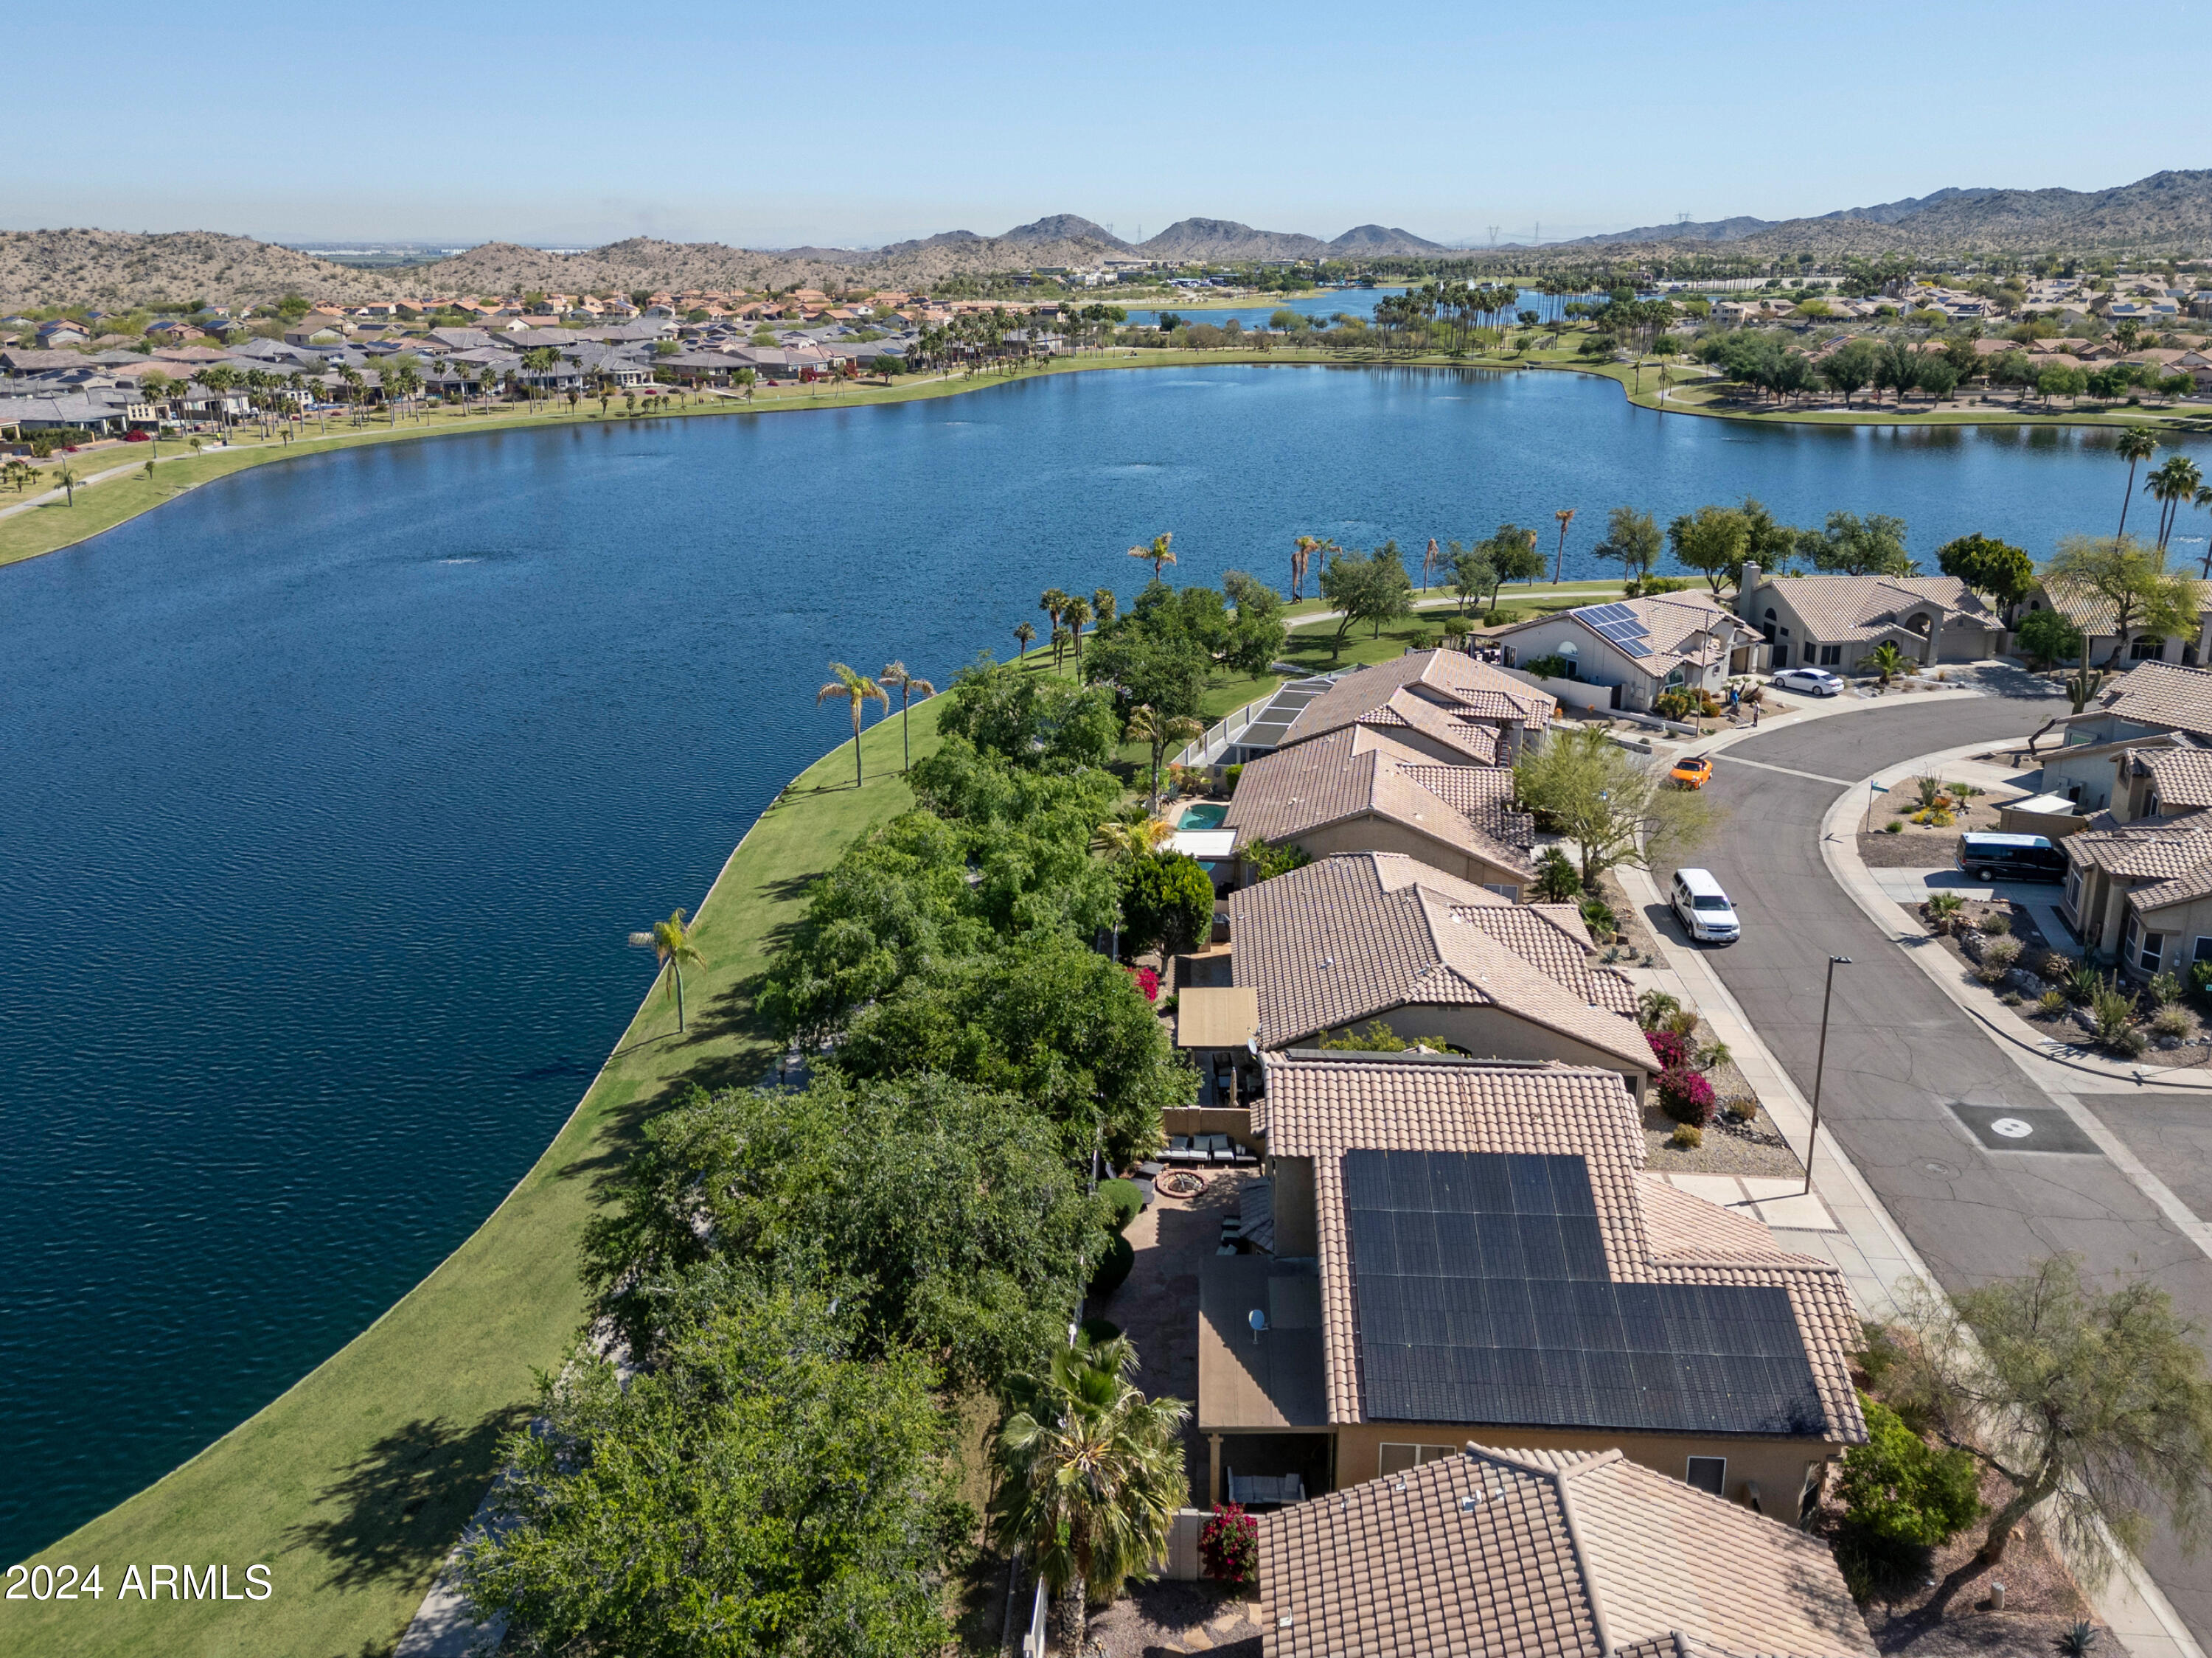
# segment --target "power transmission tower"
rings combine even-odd
[[[1495,225],[1487,226],[1488,240],[1490,246],[1494,249],[1497,245],[1500,228]]]

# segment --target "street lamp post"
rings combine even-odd
[[[1852,964],[1847,956],[1830,955],[1828,963],[1820,1038],[1816,1056],[1814,1086],[1812,1102],[1812,1123],[1806,1157],[1806,1180],[1800,1195],[1808,1195],[1811,1192],[1814,1159],[1817,1141],[1830,1007],[1832,1002],[1834,972],[1837,966]]]

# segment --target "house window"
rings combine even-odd
[[[1520,889],[1516,884],[1482,883],[1483,889],[1516,902],[1519,901]]]
[[[2080,907],[2083,881],[2081,866],[2069,864],[2063,889],[2066,908],[2079,920]]]
[[[1717,1497],[1723,1495],[1727,1459],[1719,1457],[1689,1456],[1685,1479],[1692,1486]]]
[[[2166,644],[2165,639],[2160,636],[2142,635],[2133,640],[2130,646],[2130,659],[2136,660],[2162,659]]]
[[[1832,666],[1840,665],[1842,648],[1841,645],[1824,645],[1820,647],[1819,665],[1824,666]]]
[[[1383,1442],[1380,1448],[1378,1478],[1406,1472],[1416,1467],[1447,1458],[1455,1454],[1454,1446]]]
[[[2142,934],[2137,960],[2138,965],[2146,972],[2157,973],[2161,968],[2163,948],[2163,933],[2146,932]]]

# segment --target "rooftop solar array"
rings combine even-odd
[[[1635,657],[1652,654],[1648,629],[1632,606],[1620,602],[1600,605],[1579,607],[1572,612],[1601,635]]]
[[[1278,745],[1304,707],[1330,689],[1327,680],[1311,679],[1289,683],[1279,688],[1266,708],[1233,740],[1237,745],[1254,748],[1271,748]]]
[[[1826,1421],[1786,1291],[1778,1286],[1617,1283],[1610,1279],[1584,1159],[1579,1156],[1353,1151],[1342,1157],[1360,1355],[1368,1420],[1804,1436],[1824,1433]]]

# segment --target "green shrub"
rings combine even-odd
[[[1166,954],[1183,953],[1210,936],[1216,899],[1212,881],[1195,859],[1178,852],[1133,859],[1125,865],[1121,883],[1125,946],[1134,954],[1158,946]]]
[[[1978,925],[1983,932],[1992,936],[2003,936],[2010,933],[2012,926],[2009,915],[2003,912],[1996,912],[1984,916]]]
[[[1564,678],[1571,677],[1568,659],[1555,653],[1548,653],[1527,659],[1519,664],[1522,670],[1540,680],[1556,677]]]
[[[2190,970],[2189,981],[2190,988],[2202,999],[2212,1001],[2212,961],[2200,961],[2193,963]]]
[[[1482,620],[1486,626],[1500,627],[1516,624],[1525,619],[1523,611],[1502,607],[1494,609],[1484,614]]]
[[[1316,1044],[1321,1050],[1344,1052],[1403,1052],[1410,1049],[1413,1044],[1399,1036],[1380,1020],[1371,1020],[1364,1029],[1346,1029],[1339,1035],[1324,1038]]]
[[[1094,1272],[1087,1288],[1090,1298],[1099,1303],[1109,1299],[1128,1276],[1134,1264],[1133,1248],[1124,1236],[1117,1232],[1112,1236],[1108,1250]]]
[[[2135,1013],[2135,1000],[2131,994],[2119,989],[2116,983],[2105,982],[2093,992],[2088,1004],[2097,1035],[2109,1045],[2130,1028]]]
[[[2021,946],[2017,939],[2002,937],[1989,939],[1983,946],[1978,975],[1984,981],[1991,983],[2000,982],[2016,963],[2021,952]]]
[[[1122,1230],[1143,1211],[1144,1200],[1141,1190],[1133,1181],[1114,1179],[1100,1182],[1097,1193],[1111,1205],[1113,1211],[1112,1226],[1117,1233]]]
[[[2093,964],[2085,960],[2071,964],[2066,976],[2066,986],[2070,999],[2081,1004],[2090,1004],[2104,987],[2104,979]]]
[[[1970,1453],[1960,1448],[1935,1449],[1889,1408],[1862,1394],[1861,1400],[1868,1426],[1869,1442],[1845,1450],[1838,1490],[1850,1525],[1883,1541],[1932,1548],[1942,1546],[1982,1513],[1977,1467]]]
[[[1112,1321],[1102,1317],[1093,1316],[1083,1320],[1079,1327],[1082,1333],[1094,1345],[1102,1345],[1119,1337],[1122,1333],[1121,1327]]]
[[[2148,1047],[2148,1038],[2141,1028],[2130,1026],[2118,1031],[2104,1040],[2106,1050],[2118,1057],[2130,1060],[2141,1057]]]
[[[2069,999],[2063,990],[2053,988],[2043,992],[2038,999],[2038,1007],[2045,1016],[2055,1018],[2064,1015],[2069,1005]]]
[[[2193,1029],[2193,1020],[2187,1011],[2178,1005],[2169,1004],[2160,1007],[2150,1020],[2150,1028],[2154,1034],[2160,1036],[2180,1037],[2188,1035]]]
[[[1558,847],[1547,847],[1537,860],[1537,878],[1534,884],[1535,896],[1546,902],[1566,902],[1576,899],[1583,890],[1579,871]]]
[[[2180,1001],[2183,993],[2183,987],[2179,979],[2172,973],[2159,973],[2150,979],[2148,988],[2152,999],[2161,1007],[2170,1006]]]
[[[1278,846],[1264,842],[1257,842],[1248,847],[1245,855],[1253,868],[1255,879],[1264,881],[1306,866],[1313,861],[1311,855],[1298,845]]]
[[[1224,773],[1224,793],[1233,796],[1243,768],[1243,764],[1240,762],[1225,767]]]
[[[1893,819],[1885,825],[1884,833],[1893,835],[1901,833],[1905,826],[1903,821]]]
[[[1677,1124],[1669,1138],[1669,1145],[1680,1150],[1695,1150],[1702,1146],[1703,1133],[1699,1127],[1688,1123]]]
[[[1637,1002],[1636,1021],[1646,1032],[1662,1028],[1668,1017],[1678,1012],[1681,1006],[1680,1000],[1670,993],[1654,989],[1644,992]]]

